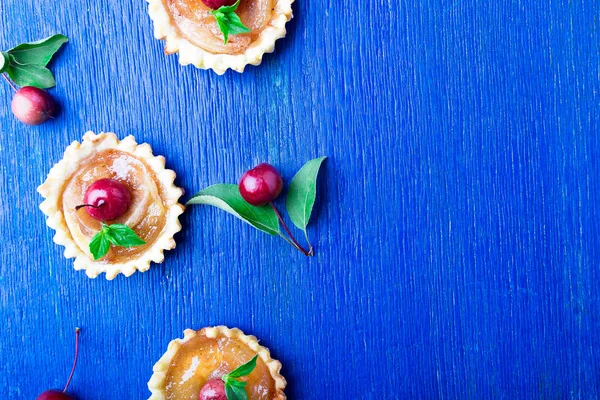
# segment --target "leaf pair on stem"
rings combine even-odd
[[[210,186],[202,190],[190,199],[187,204],[202,204],[215,206],[231,214],[258,229],[272,235],[279,235],[299,250],[310,256],[314,254],[307,232],[307,228],[313,209],[316,197],[316,188],[318,173],[322,164],[326,157],[322,157],[311,160],[302,167],[291,181],[287,193],[286,206],[290,219],[295,226],[303,231],[310,248],[306,251],[283,235],[280,228],[280,224],[283,220],[274,206],[267,205],[260,207],[252,206],[243,199],[236,184],[219,184]],[[291,233],[283,222],[284,227],[293,240]]]
[[[111,246],[125,247],[129,248],[146,244],[131,228],[123,224],[116,224],[108,225],[102,222],[101,229],[92,239],[89,245],[90,252],[96,261],[105,256],[108,252]]]
[[[239,17],[236,13],[240,0],[238,0],[236,3],[230,6],[223,6],[215,10],[209,12],[215,17],[217,24],[223,35],[224,39],[224,44],[227,44],[229,35],[243,34],[252,31],[242,23]]]
[[[33,42],[21,44],[7,51],[0,52],[0,73],[7,73],[13,82],[19,86],[31,86],[43,89],[54,87],[56,84],[55,79],[52,73],[47,67],[52,58],[64,43],[68,42],[68,37],[58,34],[41,40]]]
[[[246,382],[238,380],[239,378],[247,376],[255,369],[258,355],[255,355],[252,359],[221,378],[225,384],[225,391],[228,400],[249,400],[245,389]]]

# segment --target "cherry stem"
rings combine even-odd
[[[75,207],[76,212],[82,208],[87,207],[97,208],[97,209],[101,207],[101,206],[105,204],[104,201],[100,201],[98,205],[86,204],[79,205]]]
[[[306,256],[312,256],[314,253],[311,247],[310,251],[305,250],[297,241],[289,229],[275,205],[271,202],[270,204],[275,213],[288,235],[291,240],[291,242],[286,238],[282,234],[281,236],[294,246],[298,250],[302,252]]]
[[[78,359],[79,346],[79,342],[80,328],[76,327],[75,330],[76,337],[75,354],[74,362],[72,368],[72,369],[67,382],[64,389],[62,390],[64,394],[67,390],[74,374]]]
[[[16,93],[18,90],[18,89],[14,84],[6,75],[6,73],[3,73],[2,75],[3,77],[12,88]]]

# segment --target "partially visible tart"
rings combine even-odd
[[[174,185],[175,173],[165,167],[165,157],[153,155],[150,145],[144,144],[138,145],[131,135],[120,141],[114,133],[100,133],[86,132],[81,143],[75,141],[66,149],[63,159],[51,169],[45,182],[37,190],[45,199],[39,207],[47,216],[47,225],[55,230],[54,242],[65,247],[64,254],[66,258],[74,258],[74,269],[84,271],[91,279],[105,272],[107,280],[113,279],[121,273],[128,277],[136,271],[148,271],[151,262],[160,263],[164,260],[164,251],[175,247],[174,234],[182,229],[178,219],[184,208],[178,201],[184,191]],[[102,229],[102,222],[94,218],[85,209],[77,208],[82,204],[87,189],[100,180],[114,180],[125,186],[130,194],[130,203],[125,213],[109,223],[127,225],[146,243],[136,247],[111,247],[107,254],[99,260],[94,260],[89,248],[92,237]]]
[[[245,388],[249,400],[286,400],[284,392],[286,380],[280,373],[281,363],[271,357],[269,350],[259,344],[256,337],[247,335],[237,328],[230,329],[224,326],[202,328],[199,332],[188,329],[184,331],[184,338],[171,341],[166,352],[153,367],[154,372],[148,384],[152,394],[149,400],[197,400],[204,385],[212,379],[220,378],[258,354],[256,368],[246,377],[241,379],[247,383]]]
[[[212,69],[218,74],[222,74],[229,68],[242,73],[247,64],[259,65],[264,54],[273,52],[276,40],[286,36],[285,24],[292,18],[292,4],[294,0],[241,0],[237,12],[243,24],[250,29],[249,33],[230,36],[228,42],[224,45],[223,36],[214,18],[210,13],[211,9],[200,0],[147,0],[149,4],[148,12],[154,23],[155,38],[166,40],[165,54],[179,53],[179,62],[183,65],[191,64],[202,69]]]

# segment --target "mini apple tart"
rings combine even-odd
[[[286,399],[284,392],[286,381],[280,373],[282,363],[271,358],[269,350],[259,344],[256,337],[246,335],[237,328],[230,329],[224,326],[202,328],[200,331],[184,330],[184,339],[176,339],[170,342],[167,350],[153,368],[154,373],[149,381],[148,386],[152,394],[149,400],[234,400],[238,399],[259,400],[281,400]]]
[[[160,263],[164,260],[163,251],[175,248],[174,234],[182,229],[178,218],[185,209],[178,201],[184,191],[174,185],[175,173],[165,168],[165,159],[161,156],[154,156],[149,144],[138,145],[131,135],[120,141],[114,133],[100,133],[86,132],[81,143],[75,141],[66,149],[63,159],[51,169],[45,182],[37,190],[45,199],[39,207],[47,216],[47,225],[55,230],[54,242],[65,247],[64,254],[66,258],[74,258],[74,269],[85,271],[90,278],[94,278],[104,271],[108,280],[113,279],[120,273],[130,277],[136,270],[144,272],[148,270],[151,262]]]
[[[292,0],[186,0],[185,0],[147,0],[149,4],[148,12],[154,23],[155,38],[166,40],[165,54],[179,53],[179,62],[183,65],[191,64],[202,69],[212,69],[218,74],[222,74],[229,68],[242,73],[247,64],[259,65],[264,54],[273,52],[276,40],[286,36],[285,24],[292,18]]]

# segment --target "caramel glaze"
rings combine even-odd
[[[104,178],[114,179],[122,183],[129,189],[131,196],[131,202],[128,209],[124,215],[113,221],[104,221],[108,224],[118,223],[125,224],[132,228],[140,238],[145,241],[146,245],[129,248],[119,247],[112,247],[102,261],[108,263],[125,262],[136,258],[150,247],[165,227],[167,208],[163,202],[164,190],[154,173],[143,161],[132,154],[112,149],[93,154],[83,165],[65,184],[60,200],[66,223],[73,238],[82,251],[89,254],[89,243],[94,235],[101,229],[101,222],[92,218],[84,209],[76,210],[76,206],[83,204],[84,195],[88,187],[97,180]]]
[[[270,21],[273,14],[273,0],[241,0],[236,12],[244,25],[251,29],[249,33],[229,36],[227,45],[223,44],[223,36],[210,9],[200,0],[163,0],[172,17],[172,21],[183,36],[196,46],[214,54],[228,54],[233,55],[240,54],[250,47]]]
[[[209,338],[201,333],[187,342],[178,350],[171,363],[166,375],[166,400],[197,400],[201,389],[209,379],[222,377],[226,373],[230,372],[254,357],[256,353],[251,350],[247,345],[234,338],[219,336],[215,338]],[[265,363],[259,356],[255,370],[246,377],[240,379],[247,382],[246,390],[249,400],[272,400],[275,394],[275,383]]]

